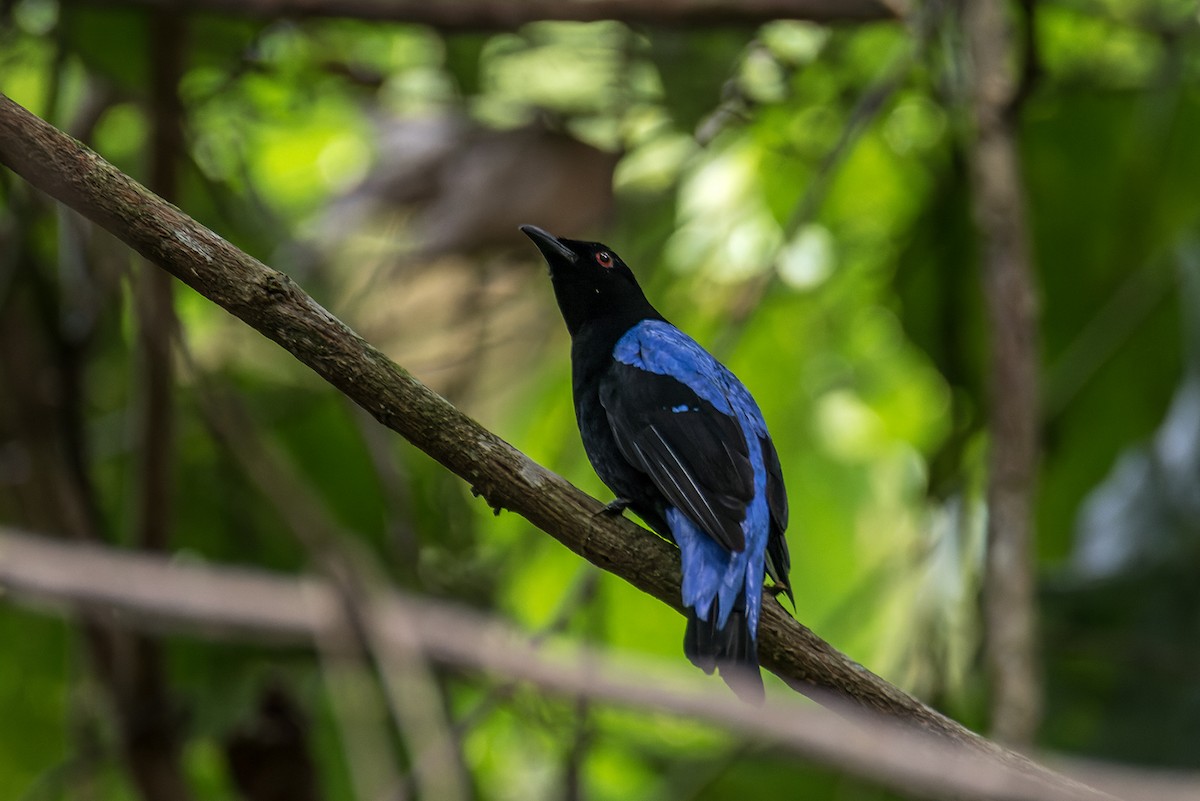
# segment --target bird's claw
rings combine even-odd
[[[763,592],[770,595],[782,604],[780,597],[781,595],[787,597],[794,611],[795,608],[795,600],[790,586],[783,584],[773,584],[763,587]]]
[[[593,516],[619,516],[631,505],[632,501],[624,498],[616,498],[596,512]]]

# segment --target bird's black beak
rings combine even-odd
[[[560,262],[573,263],[579,259],[578,255],[559,239],[541,228],[531,225],[521,225],[520,230],[528,236],[534,243],[550,265]]]

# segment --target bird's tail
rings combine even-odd
[[[739,594],[723,629],[718,627],[718,602],[715,598],[706,620],[700,619],[694,609],[688,609],[688,619],[684,642],[685,654],[693,664],[709,674],[718,669],[723,680],[739,697],[748,702],[761,703],[765,695],[757,655],[756,639],[747,619],[744,594]]]

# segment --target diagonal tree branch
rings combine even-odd
[[[86,216],[200,293],[270,338],[382,422],[468,482],[493,507],[513,510],[584,558],[677,609],[680,591],[677,553],[668,543],[629,521],[598,514],[601,504],[534,462],[445,401],[330,314],[285,275],[250,257],[157,196],[80,144],[0,94],[0,162],[37,187]],[[997,747],[858,665],[787,615],[777,603],[766,604],[760,628],[760,662],[798,690],[819,700],[848,700],[981,749],[1001,752]]]
[[[1116,799],[1025,760],[1008,759],[842,704],[831,712],[784,697],[763,708],[749,707],[728,694],[711,692],[711,685],[698,674],[675,667],[617,659],[589,648],[558,643],[541,646],[501,623],[441,603],[384,593],[364,603],[354,614],[370,620],[390,646],[423,658],[530,684],[556,695],[577,699],[593,699],[635,708],[660,710],[712,723],[760,740],[777,743],[808,758],[922,798],[985,801],[1112,801]],[[123,624],[156,631],[284,645],[313,643],[341,630],[347,620],[342,594],[329,582],[313,577],[294,578],[258,571],[172,562],[160,556],[34,537],[0,526],[0,588],[22,602],[57,606],[80,604],[93,613],[119,616]],[[1162,801],[1191,798],[1184,790],[1157,784],[1163,796],[1134,792],[1129,798]]]
[[[908,0],[657,0],[651,3],[644,0],[66,0],[70,4],[98,7],[130,7],[160,8],[180,12],[210,12],[262,18],[345,18],[426,24],[441,30],[472,30],[513,29],[525,23],[544,20],[585,21],[608,20],[670,26],[753,25],[780,19],[797,19],[818,22],[859,22],[897,19],[905,13]]]

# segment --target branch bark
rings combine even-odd
[[[774,742],[815,761],[923,798],[988,801],[1116,801],[1108,796],[1023,758],[1009,759],[998,751],[989,753],[844,704],[833,713],[786,697],[761,708],[749,707],[726,693],[713,693],[711,683],[698,674],[672,666],[628,663],[588,648],[557,643],[545,648],[506,626],[444,604],[389,594],[376,596],[354,611],[354,617],[370,621],[389,646],[418,657],[527,683],[569,699],[593,699],[641,710],[659,710],[707,722],[769,742]],[[73,545],[0,527],[0,587],[22,602],[60,607],[81,604],[92,613],[118,616],[123,624],[154,631],[277,645],[311,644],[344,629],[347,612],[342,594],[328,582],[312,577],[290,578],[264,572],[172,562],[160,556],[87,545]],[[1170,794],[1155,801],[1176,801]]]
[[[982,260],[984,300],[989,320],[989,419],[988,540],[984,589],[985,650],[992,682],[991,729],[997,740],[1022,746],[1033,742],[1041,717],[1041,682],[1036,646],[1033,498],[1038,459],[1038,374],[1037,313],[1013,119],[1017,90],[1010,61],[1012,41],[1005,0],[974,0],[964,3],[963,21],[968,51],[976,134],[971,150],[973,207],[983,246]]]
[[[509,30],[530,22],[545,20],[582,21],[610,20],[666,26],[756,25],[778,19],[796,19],[827,23],[898,19],[906,12],[907,0],[700,0],[502,0],[66,0],[75,5],[99,7],[136,7],[166,9],[178,12],[218,13],[259,18],[344,18],[425,24],[441,30]]]
[[[598,514],[602,504],[528,458],[446,402],[325,310],[286,276],[253,259],[161,199],[80,144],[0,94],[0,162],[37,187],[86,216],[200,293],[277,343],[360,406],[469,483],[493,508],[513,510],[578,554],[679,610],[680,596],[678,552],[666,542],[628,520]],[[996,752],[997,747],[858,665],[790,617],[778,603],[765,604],[759,635],[760,662],[796,689],[823,702],[842,698],[983,750]]]

